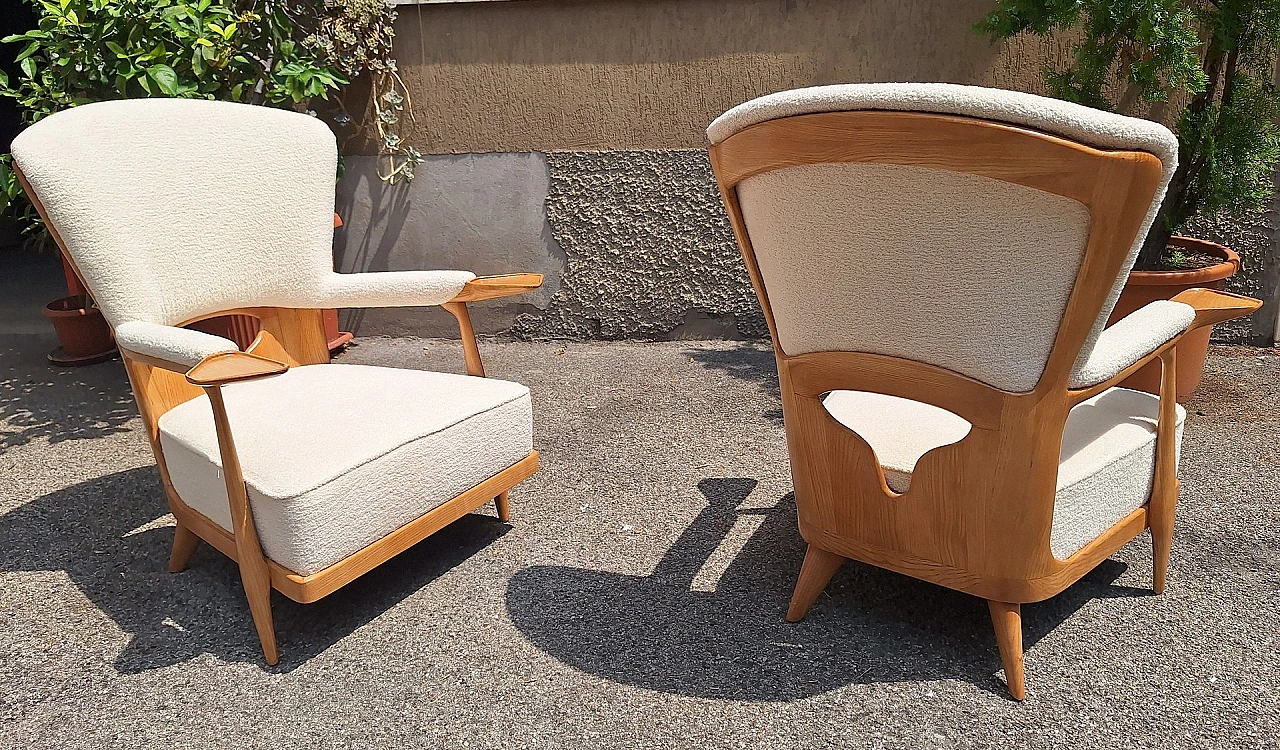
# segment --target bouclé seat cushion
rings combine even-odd
[[[303,576],[326,568],[523,459],[532,451],[532,417],[529,390],[518,383],[443,373],[355,365],[325,364],[295,367],[281,375],[224,386],[223,393],[261,544],[267,557]],[[159,419],[160,438],[170,477],[184,502],[229,531],[231,520],[211,406],[204,395],[175,407]]]

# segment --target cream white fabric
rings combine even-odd
[[[1031,391],[1042,374],[1079,267],[1088,235],[1088,208],[1072,199],[980,176],[908,166],[836,162],[777,170],[746,179],[738,187],[738,197],[774,315],[780,347],[789,355],[821,351],[862,351],[910,359],[950,369],[1008,391]]]
[[[1195,310],[1192,306],[1170,300],[1158,300],[1131,313],[1104,330],[1087,361],[1073,375],[1070,382],[1071,388],[1085,388],[1106,381],[1189,328],[1195,317]]]
[[[218,353],[238,350],[237,345],[230,340],[200,331],[139,321],[129,321],[118,326],[115,331],[116,344],[127,350],[182,365],[193,366],[206,357]]]
[[[305,115],[276,109],[205,100],[147,99],[104,102],[75,107],[43,119],[20,134],[11,145],[14,157],[39,196],[108,321],[116,328],[129,321],[174,325],[198,316],[237,307],[270,306],[322,308],[349,305],[434,305],[452,298],[473,275],[465,272],[414,272],[369,278],[333,273],[332,234],[337,151],[334,136],[323,122]]]
[[[458,294],[466,283],[475,277],[474,273],[458,271],[395,271],[351,274],[331,274],[324,278],[317,297],[324,300],[325,307],[400,307],[436,305],[448,301]]]
[[[1177,165],[1177,137],[1158,123],[1096,110],[1067,102],[1018,92],[950,84],[883,83],[824,86],[775,93],[741,104],[717,118],[706,131],[713,145],[752,125],[773,119],[811,113],[859,110],[919,111],[970,116],[1031,127],[1100,148],[1143,150],[1158,156],[1162,163],[1162,179],[1149,212],[1076,363],[1075,374],[1079,377],[1108,318]],[[861,230],[862,215],[847,214],[844,228],[826,241],[831,246],[852,242],[845,251],[848,266],[864,264],[872,250],[854,241]],[[827,183],[823,202],[832,205],[831,215],[858,205],[856,191]],[[783,262],[805,267],[803,244],[794,244],[778,250],[788,254]],[[1021,315],[1024,311],[992,298],[989,315]],[[830,304],[856,310],[876,288],[869,288],[858,298],[829,300]],[[754,234],[761,226],[744,204],[744,213],[756,252],[761,253]],[[1073,261],[1076,248],[1068,245],[1054,271]],[[974,263],[982,264],[989,258],[985,247],[973,247]],[[987,202],[993,217],[1008,213],[995,198]],[[1018,286],[1039,284],[1040,275],[1009,280]],[[1048,240],[1024,231],[1023,244]],[[1016,381],[1024,377],[1023,373],[1009,372],[996,379]],[[963,324],[975,310],[958,310],[955,317]],[[1044,339],[1043,331],[1030,331],[1033,356],[1037,338]],[[918,246],[916,251],[927,257],[934,243]],[[765,282],[776,311],[777,302],[767,276]],[[746,186],[764,176],[744,181],[738,190],[740,199]],[[887,278],[886,283],[911,284],[904,274],[901,281]],[[920,293],[931,296],[932,290],[920,286]],[[1021,341],[1008,341],[1009,346],[1021,348]],[[809,194],[819,198],[821,191],[814,189]],[[757,187],[756,194],[764,200],[763,190]],[[1016,351],[1007,361],[1016,361]]]
[[[527,456],[532,450],[532,416],[528,389],[517,383],[442,373],[351,365],[315,365],[292,368],[282,375],[223,386],[223,393],[258,532],[267,557],[304,576],[326,568]],[[175,488],[185,502],[226,529],[230,527],[230,515],[211,409],[205,396],[175,407],[160,419],[160,441]]]
[[[1113,387],[1073,408],[1063,433],[1050,547],[1055,556],[1065,560],[1149,499],[1154,473],[1156,429],[1159,399],[1149,394]],[[869,442],[882,466],[887,484],[896,492],[907,492],[916,463],[928,450],[963,440],[972,426],[958,415],[932,405],[881,394],[851,391],[834,391],[825,398],[824,405],[833,418]],[[1177,440],[1180,448],[1185,409],[1177,407]]]

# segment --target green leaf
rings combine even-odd
[[[36,41],[31,41],[16,57],[14,62],[19,62],[32,56],[40,47],[40,42]]]
[[[110,51],[117,55],[118,58],[126,59],[129,56],[125,49],[115,42],[109,41],[104,44]]]
[[[35,60],[29,57],[21,61],[20,67],[24,74],[29,78],[35,78],[36,67]]]
[[[171,96],[177,95],[179,88],[179,83],[177,74],[170,66],[161,64],[150,66],[146,69],[146,74],[159,88],[165,94]]]

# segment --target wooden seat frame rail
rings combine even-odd
[[[1175,337],[1107,381],[1080,390],[1068,387],[1072,370],[1148,212],[1161,177],[1161,160],[1146,152],[1102,150],[1028,128],[968,117],[913,112],[847,111],[785,117],[750,126],[710,148],[711,160],[728,214],[774,341],[800,529],[808,547],[786,619],[801,620],[845,559],[854,559],[988,599],[1009,690],[1017,700],[1025,698],[1019,604],[1042,600],[1059,593],[1149,526],[1155,552],[1154,589],[1164,590],[1179,485],[1176,474]],[[824,163],[858,163],[902,165],[978,175],[1070,198],[1086,206],[1092,219],[1083,258],[1042,377],[1030,393],[1008,392],[946,369],[900,358],[861,352],[831,351],[790,356],[780,346],[766,283],[761,276],[736,192],[741,181],[773,170]],[[1149,501],[1064,561],[1055,558],[1050,549],[1058,466],[1065,423],[1072,406],[1117,384],[1144,365],[1158,359],[1162,364],[1154,482]],[[824,395],[835,390],[869,391],[910,399],[947,409],[973,425],[964,440],[930,450],[918,460],[907,493],[890,490],[874,451],[859,435],[837,423],[822,405]],[[1253,313],[1262,303],[1246,297],[1196,288],[1175,298],[1197,309],[1192,329]],[[814,279],[813,295],[822,295],[821,279]]]
[[[221,389],[225,384],[281,374],[291,367],[330,362],[321,309],[277,308],[235,308],[193,318],[180,326],[223,315],[246,315],[259,319],[262,329],[248,350],[211,355],[192,367],[121,348],[122,358],[150,441],[176,527],[168,570],[180,573],[202,540],[238,563],[253,619],[267,664],[277,665],[279,657],[270,605],[272,587],[296,602],[309,603],[319,600],[491,500],[495,502],[499,519],[510,520],[509,489],[537,472],[538,451],[323,570],[302,576],[265,557],[261,547]],[[208,397],[213,413],[233,525],[228,531],[184,502],[172,484],[159,437],[159,419],[169,410],[204,393]],[[525,273],[472,279],[457,296],[442,305],[459,323],[467,374],[483,378],[484,369],[468,310],[467,303],[526,293],[541,286],[542,275]],[[73,259],[35,192],[16,163],[13,170],[69,263],[75,268]]]

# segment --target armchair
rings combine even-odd
[[[753,100],[722,115],[708,128],[711,160],[730,219],[774,341],[801,536],[809,543],[786,619],[801,620],[845,559],[854,559],[988,599],[1009,691],[1019,700],[1025,698],[1020,607],[1058,594],[1149,526],[1155,553],[1153,588],[1165,589],[1178,487],[1176,468],[1184,411],[1175,402],[1174,346],[1187,331],[1255,311],[1258,300],[1199,288],[1152,304],[1103,330],[1177,162],[1177,140],[1161,125],[1027,94],[945,84],[858,84],[787,91]],[[1116,387],[1124,378],[1155,359],[1163,364],[1159,397]]]
[[[508,490],[537,471],[529,390],[518,383],[484,378],[466,303],[535,290],[543,279],[535,273],[483,278],[461,271],[408,271],[349,275],[333,273],[331,252],[336,144],[327,126],[311,117],[279,110],[203,100],[147,99],[90,104],[55,114],[29,128],[13,142],[15,174],[113,327],[176,523],[169,569],[181,572],[202,540],[237,562],[267,664],[279,661],[270,605],[271,588],[302,604],[320,599],[492,499],[502,521],[510,518]],[[460,321],[468,375],[330,363],[321,317],[324,307],[441,305]],[[243,353],[232,341],[180,326],[228,313],[255,316],[263,329]],[[318,396],[341,397],[343,409],[314,409]],[[209,215],[235,215],[245,221],[205,223]]]

